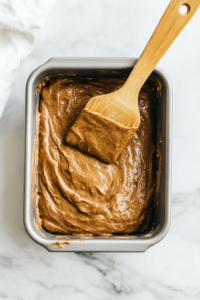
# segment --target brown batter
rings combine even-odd
[[[65,139],[65,140],[68,145],[76,148],[82,152],[97,158],[101,161],[107,163],[111,164],[115,162],[131,138],[132,138],[135,131],[132,127],[126,127],[112,120],[107,118],[100,114],[92,111],[88,111],[85,107],[73,125],[69,130]]]
[[[51,79],[47,82],[46,86],[42,88],[40,106],[39,145],[38,178],[38,206],[41,224],[46,230],[55,233],[105,235],[120,233],[133,233],[144,232],[148,227],[152,219],[152,212],[155,204],[158,178],[156,180],[156,148],[157,138],[156,127],[154,123],[155,115],[155,109],[153,105],[154,95],[150,83],[146,83],[139,94],[139,105],[141,116],[141,125],[115,163],[108,165],[65,144],[65,136],[90,98],[99,95],[109,93],[121,87],[125,81],[125,77],[121,78],[113,75],[104,76],[97,78],[63,78]]]

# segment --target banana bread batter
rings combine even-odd
[[[66,143],[70,146],[74,147],[83,152],[96,158],[105,163],[113,164],[117,159],[133,135],[136,130],[133,128],[124,126],[118,123],[113,120],[107,118],[100,114],[90,110],[84,108],[79,116],[73,125],[69,130],[65,139]]]
[[[118,233],[135,233],[144,232],[149,226],[152,219],[152,214],[156,201],[160,172],[157,172],[157,136],[155,120],[154,93],[150,81],[144,85],[139,96],[139,105],[141,117],[141,125],[115,163],[111,164],[102,163],[97,159],[82,153],[76,149],[67,145],[65,141],[66,134],[79,115],[81,111],[91,97],[112,92],[121,87],[125,81],[126,77],[106,75],[93,78],[84,78],[72,77],[47,79],[41,91],[39,119],[39,147],[38,170],[38,212],[42,227],[48,231],[54,233],[93,235],[106,235]]]

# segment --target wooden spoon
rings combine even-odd
[[[200,0],[172,0],[166,10],[158,25],[140,57],[124,85],[118,90],[112,93],[91,98],[88,102],[84,110],[100,114],[104,117],[115,122],[127,127],[131,127],[134,129],[133,133],[137,130],[140,124],[140,115],[138,105],[138,95],[143,85],[158,63],[163,56],[180,33],[196,12],[200,5]],[[78,127],[83,125],[81,114],[75,123],[75,127],[70,130],[66,138],[66,142],[70,145],[75,147],[84,152],[95,156],[103,161],[109,162],[113,162],[113,160],[106,160],[91,151],[91,145],[83,145],[83,135],[81,138],[81,146],[80,143],[80,139],[75,139],[71,134],[77,134]],[[122,151],[121,147],[120,149],[116,149],[117,152]],[[115,157],[118,157],[120,153],[116,153]],[[73,129],[77,132],[76,133],[72,131]],[[96,142],[94,147],[97,147]],[[90,151],[87,150],[89,146]]]

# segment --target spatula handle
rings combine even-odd
[[[152,72],[162,57],[169,48],[174,41],[190,20],[194,15],[200,5],[200,0],[171,0],[171,1],[160,21],[149,41],[124,86],[125,90],[131,92],[138,93],[146,80]],[[181,11],[185,9],[185,14]]]

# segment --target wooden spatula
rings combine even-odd
[[[94,156],[106,163],[113,163],[118,157],[121,152],[140,125],[140,115],[138,105],[138,95],[144,83],[152,72],[162,57],[195,13],[200,5],[200,0],[172,0],[166,10],[158,25],[131,73],[122,88],[112,93],[91,98],[74,124],[66,136],[66,143],[77,148],[81,151]],[[124,134],[116,134],[122,130]]]

